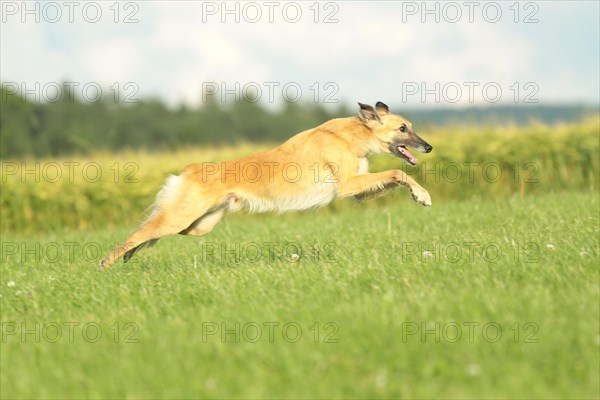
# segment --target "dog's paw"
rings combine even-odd
[[[428,192],[423,188],[419,186],[411,188],[412,196],[415,201],[425,206],[431,206],[432,204],[431,198]]]
[[[110,262],[109,257],[106,257],[100,261],[99,264],[99,268],[102,269],[106,269],[112,265],[112,262]]]

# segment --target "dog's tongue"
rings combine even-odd
[[[405,157],[409,158],[408,159],[412,164],[416,164],[417,160],[405,147],[399,146],[398,145],[398,149]]]

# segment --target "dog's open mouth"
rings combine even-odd
[[[417,161],[417,158],[412,155],[405,146],[397,146],[397,150],[404,160],[411,165],[416,165]]]

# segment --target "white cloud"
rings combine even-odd
[[[81,63],[81,66],[93,76],[95,81],[105,84],[111,84],[115,82],[126,82],[130,77],[138,75],[141,71],[142,67],[142,55],[139,51],[139,44],[131,39],[115,39],[104,40],[97,45],[84,48],[81,53],[77,58]]]
[[[540,65],[540,60],[550,52],[560,53],[560,49],[546,48],[543,23],[530,30],[517,30],[510,19],[504,23],[421,23],[416,19],[402,23],[400,2],[357,2],[339,3],[338,24],[313,23],[312,3],[303,3],[303,19],[297,24],[288,23],[276,11],[274,24],[263,20],[255,24],[243,22],[222,24],[217,16],[211,16],[206,24],[202,22],[202,5],[197,2],[140,2],[139,24],[114,24],[109,18],[97,23],[23,24],[14,19],[2,25],[2,69],[0,78],[4,81],[31,82],[67,79],[80,82],[93,81],[108,85],[117,82],[138,82],[141,95],[159,95],[173,105],[180,101],[196,104],[200,101],[202,83],[209,81],[223,82],[230,88],[236,83],[279,81],[283,84],[292,81],[298,82],[307,94],[314,83],[336,82],[340,90],[337,98],[346,101],[385,99],[392,103],[402,101],[401,82],[433,82],[497,81],[506,88],[516,81],[525,82],[538,79],[546,94],[568,101],[573,100],[597,101],[597,94],[590,90],[598,81],[573,72],[579,60],[561,60],[560,66]],[[564,81],[553,80],[550,68],[564,77]],[[566,81],[579,90],[564,90]],[[321,8],[320,19],[328,14]]]

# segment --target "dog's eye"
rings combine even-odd
[[[406,132],[407,128],[406,129],[406,125],[403,125],[398,129],[402,132]]]

